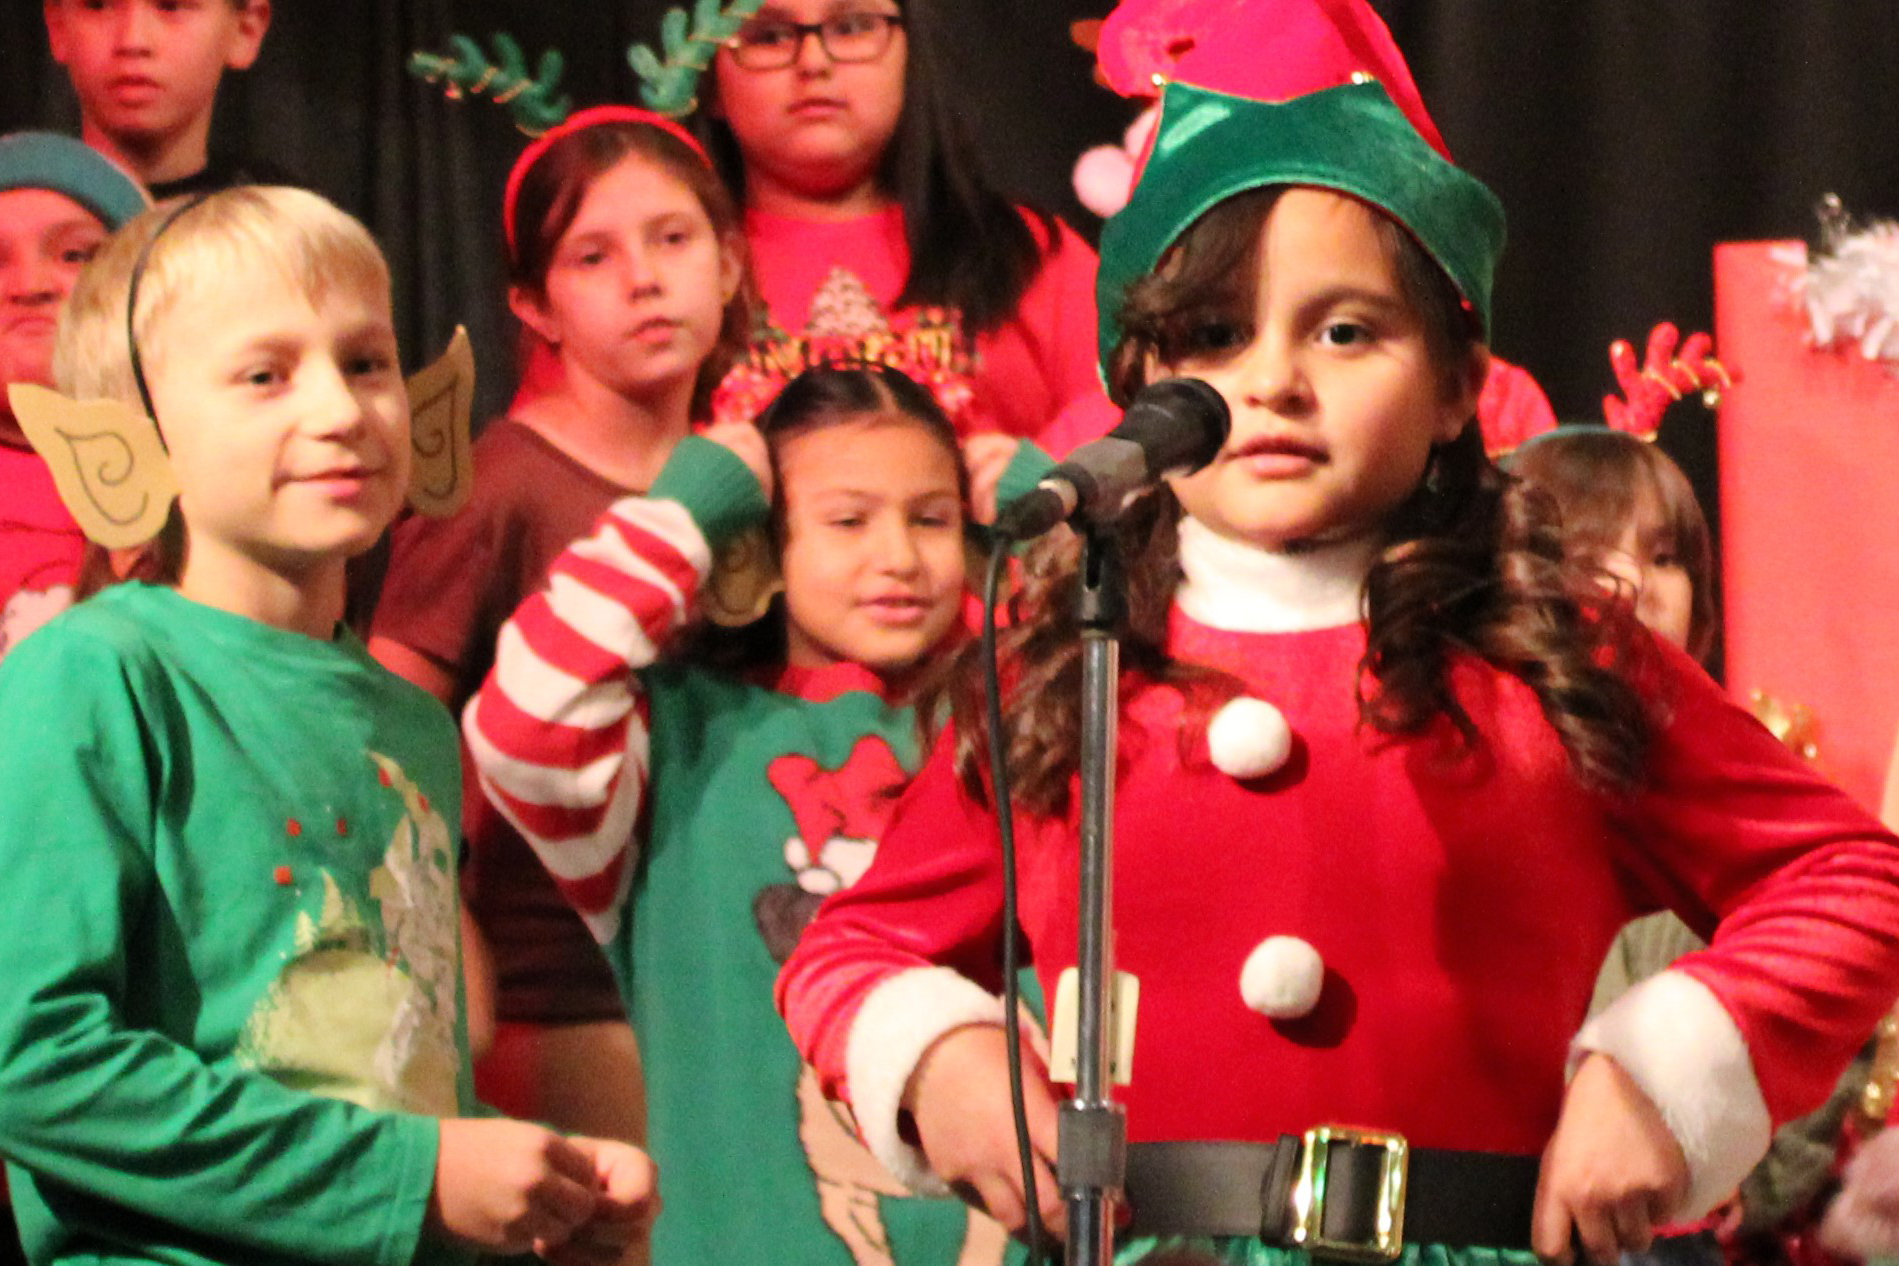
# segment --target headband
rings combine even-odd
[[[159,240],[182,216],[198,207],[214,195],[216,191],[205,191],[194,196],[169,212],[142,246],[132,268],[129,280],[126,316],[126,327],[132,374],[147,417],[156,420],[156,412],[145,376],[135,328],[135,317],[138,294],[153,250]]]
[[[681,141],[711,170],[711,160],[702,144],[678,123],[653,111],[627,106],[610,105],[593,107],[576,113],[537,137],[516,160],[508,176],[504,191],[503,214],[504,237],[511,258],[517,255],[516,202],[526,175],[554,144],[569,136],[593,127],[619,123],[651,126]]]
[[[487,93],[493,102],[507,108],[521,130],[536,137],[557,125],[571,110],[570,98],[556,95],[565,61],[557,49],[543,52],[536,75],[530,76],[520,44],[503,32],[491,37],[495,55],[491,61],[477,41],[464,34],[450,35],[448,55],[418,51],[410,56],[408,70],[429,83],[443,83],[450,99]],[[760,8],[763,0],[696,0],[690,16],[682,6],[667,10],[660,23],[660,52],[637,42],[628,49],[627,62],[640,81],[640,97],[647,107],[664,116],[680,118],[697,108],[696,85],[718,51]]]

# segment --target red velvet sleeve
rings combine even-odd
[[[853,1022],[866,997],[881,983],[909,968],[947,966],[991,992],[1001,989],[1000,952],[1003,871],[994,817],[966,794],[954,770],[954,738],[946,733],[895,809],[872,865],[859,882],[827,899],[777,979],[777,1002],[803,1058],[817,1069],[828,1096],[847,1099],[846,1048]]]
[[[1796,757],[1680,653],[1665,647],[1659,674],[1667,716],[1655,740],[1646,787],[1615,815],[1642,851],[1628,865],[1652,891],[1681,894],[1674,904],[1692,924],[1719,920],[1710,947],[1675,964],[1713,992],[1733,1018],[1747,1046],[1768,1110],[1776,1122],[1796,1116],[1825,1100],[1837,1076],[1899,994],[1899,842],[1873,816]]]

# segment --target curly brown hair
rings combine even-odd
[[[1473,656],[1519,678],[1533,690],[1583,784],[1614,792],[1638,783],[1655,721],[1629,676],[1638,639],[1626,612],[1565,557],[1556,509],[1548,497],[1502,473],[1488,460],[1474,418],[1454,440],[1434,448],[1425,477],[1390,519],[1384,548],[1366,580],[1367,647],[1357,685],[1361,723],[1390,735],[1417,735],[1443,716],[1474,746],[1482,736],[1450,683],[1454,659]],[[1005,663],[1004,725],[1016,802],[1036,814],[1067,813],[1079,750],[1081,652],[1075,609],[1081,541],[1061,530],[1029,551],[1000,647]],[[1122,316],[1125,337],[1109,363],[1110,394],[1123,403],[1143,384],[1151,366],[1176,362],[1205,315],[1251,304],[1262,228],[1281,190],[1269,187],[1237,195],[1214,207],[1183,234],[1156,272],[1130,287]],[[1230,676],[1169,657],[1166,640],[1172,597],[1182,578],[1178,540],[1181,506],[1170,489],[1160,485],[1133,503],[1107,533],[1127,575],[1127,609],[1119,630],[1124,674],[1184,691],[1190,718],[1202,718],[1241,688]],[[1379,229],[1405,299],[1421,317],[1447,390],[1483,364],[1479,331],[1449,278],[1402,227],[1380,215]],[[986,799],[986,723],[972,646],[950,686],[959,775],[972,795]]]

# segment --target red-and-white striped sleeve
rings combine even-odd
[[[710,550],[687,510],[676,502],[630,497],[615,503],[589,536],[573,544],[553,563],[546,588],[526,600],[500,631],[494,668],[463,714],[464,732],[488,797],[524,835],[597,938],[604,942],[616,935],[636,856],[634,832],[645,790],[649,755],[647,706],[633,672],[654,662],[669,638],[685,623],[710,560]]]

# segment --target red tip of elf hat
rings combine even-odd
[[[1299,5],[1258,0],[1127,0],[1103,24],[1097,53],[1104,78],[1118,92],[1129,97],[1153,97],[1165,83],[1179,80],[1206,89],[1261,101],[1282,101],[1372,77],[1380,83],[1421,136],[1449,162],[1451,156],[1414,83],[1406,63],[1384,24],[1358,0],[1307,0]]]
[[[710,167],[711,161],[703,146],[694,136],[673,120],[649,110],[629,106],[610,105],[589,108],[569,116],[565,121],[536,138],[516,159],[505,184],[503,213],[505,242],[511,257],[516,251],[516,225],[515,208],[521,185],[527,173],[552,145],[570,135],[597,126],[618,123],[633,123],[650,125],[682,141]]]
[[[1103,229],[1097,285],[1100,357],[1105,366],[1121,336],[1118,317],[1128,285],[1154,268],[1181,233],[1214,205],[1243,191],[1274,185],[1329,188],[1371,204],[1405,227],[1454,282],[1481,328],[1489,332],[1491,282],[1504,239],[1503,207],[1482,183],[1454,165],[1389,32],[1364,0],[1125,0],[1103,24],[1098,50],[1104,78],[1129,96],[1160,97],[1160,115],[1129,202]]]

